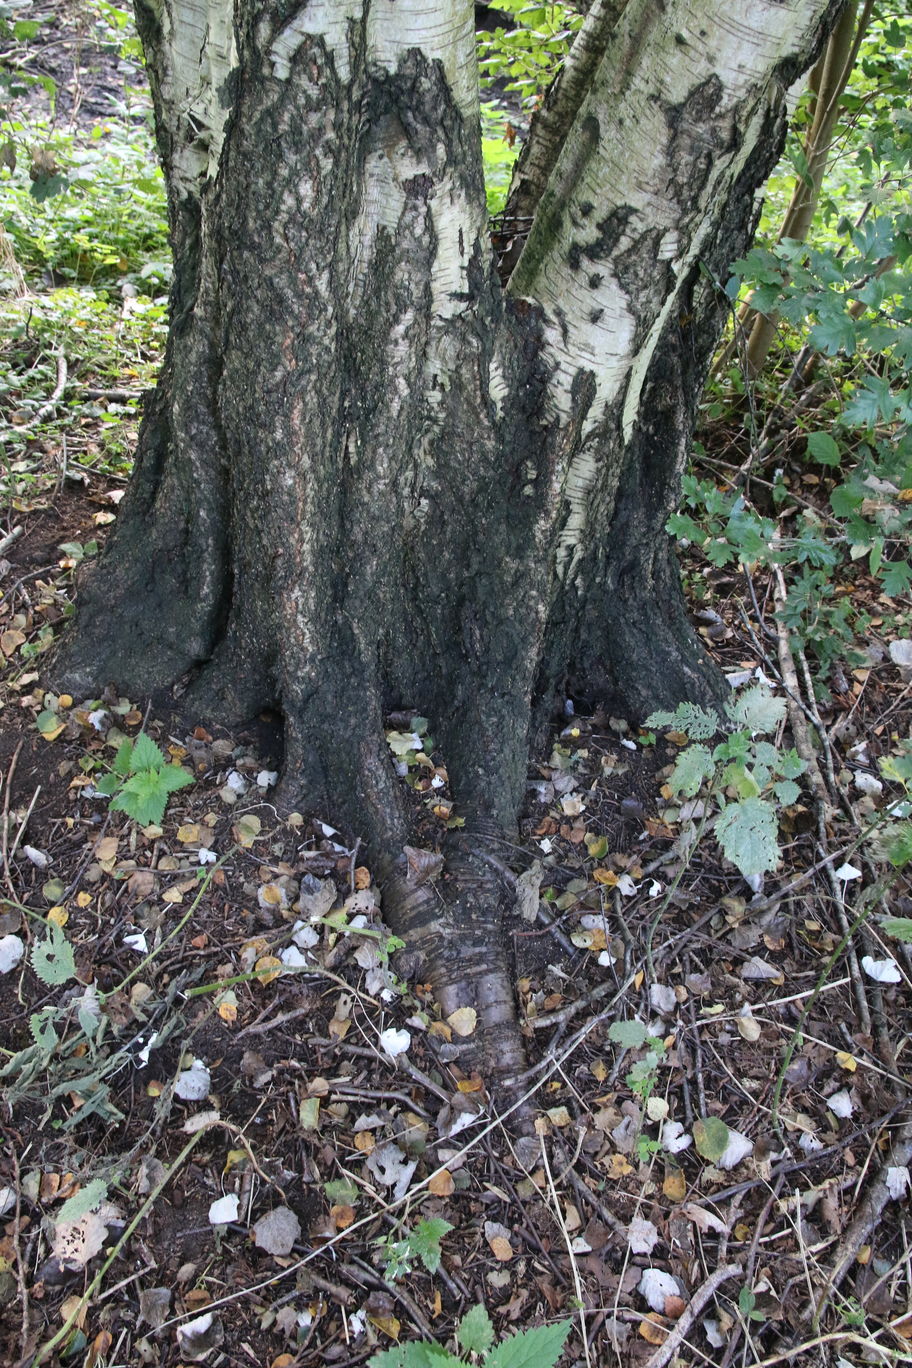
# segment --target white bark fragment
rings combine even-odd
[[[162,55],[161,90],[166,119],[173,141],[173,184],[179,195],[198,195],[203,183],[217,173],[230,106],[227,93],[229,77],[237,62],[233,24],[233,0],[165,0],[158,11],[162,28]]]

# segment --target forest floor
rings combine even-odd
[[[689,840],[701,811],[670,799],[667,776],[687,737],[654,734],[609,716],[572,717],[532,768],[520,842],[504,861],[531,892],[511,928],[540,1152],[520,1157],[482,1077],[461,1074],[451,1044],[467,1024],[438,1018],[428,987],[399,977],[370,867],[321,814],[278,815],[269,800],[282,734],[268,715],[236,735],[187,723],[112,690],[92,701],[47,693],[41,668],[71,605],[77,573],[115,517],[137,420],[132,395],[154,371],[154,347],[99,361],[90,347],[52,357],[27,324],[0,343],[7,371],[1,416],[16,453],[3,472],[0,537],[0,1363],[11,1364],[314,1366],[364,1364],[377,1350],[414,1339],[447,1342],[472,1306],[487,1306],[497,1336],[569,1319],[563,1365],[894,1363],[912,1361],[909,1221],[911,957],[905,944],[882,940],[881,915],[912,915],[906,876],[888,876],[861,834],[903,790],[877,767],[910,732],[912,701],[872,591],[866,663],[842,669],[816,717],[827,796],[807,791],[782,813],[783,863],[756,891],[722,857],[710,834]],[[782,696],[767,572],[706,575],[690,566],[700,628],[728,674],[762,671]],[[123,741],[143,731],[193,776],[156,822],[131,820],[96,791]],[[29,408],[37,374],[46,390]]]

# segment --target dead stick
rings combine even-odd
[[[24,744],[24,737],[18,744],[13,755],[7,775],[5,788],[3,810],[2,855],[5,882],[15,898],[15,892],[10,875],[8,846],[9,842],[9,819],[10,799],[13,778],[19,757]]]
[[[697,1290],[679,1320],[662,1345],[646,1362],[645,1368],[663,1368],[667,1364],[703,1309],[723,1282],[742,1275],[742,1268],[740,1264],[733,1264],[715,1270]]]
[[[879,1222],[884,1209],[891,1196],[887,1183],[886,1175],[891,1168],[906,1168],[912,1157],[912,1119],[902,1125],[880,1170],[866,1194],[859,1209],[841,1240],[839,1257],[817,1302],[814,1312],[814,1321],[818,1323],[831,1295],[842,1283],[860,1248],[866,1243]]]

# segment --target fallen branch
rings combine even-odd
[[[646,1362],[645,1368],[664,1368],[688,1333],[699,1315],[723,1282],[730,1280],[741,1275],[743,1270],[741,1264],[731,1264],[715,1270],[695,1292],[685,1310],[664,1342]]]

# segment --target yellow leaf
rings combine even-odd
[[[68,694],[61,694],[58,699],[58,704],[59,708],[66,710],[73,706],[73,698]]]
[[[633,1171],[632,1166],[623,1154],[618,1153],[614,1153],[609,1156],[607,1163],[608,1176],[611,1178],[619,1179],[629,1174]]]
[[[86,891],[78,892],[76,900],[78,907],[82,909],[86,908],[92,904],[92,895]]]
[[[488,1242],[492,1252],[497,1260],[503,1262],[509,1261],[513,1256],[513,1251],[509,1240],[499,1235],[491,1238]]]
[[[199,842],[201,839],[199,825],[194,823],[181,825],[178,829],[176,835],[178,841],[185,844],[193,842]]]
[[[457,1036],[465,1038],[473,1034],[476,1028],[477,1020],[477,1013],[475,1009],[470,1007],[460,1007],[447,1017],[447,1022]]]
[[[370,887],[372,877],[369,869],[364,866],[357,866],[354,872],[354,882],[356,890],[364,890]]]
[[[261,984],[265,985],[271,982],[282,973],[282,963],[276,956],[266,955],[258,959],[254,967],[258,979]]]
[[[663,1183],[663,1194],[670,1202],[682,1202],[686,1196],[687,1186],[685,1175],[681,1169],[668,1167]]]
[[[249,1155],[244,1148],[229,1150],[226,1157],[223,1173],[227,1174],[233,1168],[246,1162],[249,1162]]]
[[[598,1059],[589,1066],[591,1074],[599,1082],[603,1082],[608,1076],[609,1071],[607,1065],[604,1060]]]
[[[638,1329],[639,1335],[652,1345],[657,1346],[664,1344],[668,1334],[668,1329],[663,1325],[660,1317],[655,1313],[648,1313],[644,1320],[640,1322]]]
[[[345,1229],[353,1223],[356,1215],[355,1210],[351,1205],[344,1204],[342,1205],[333,1205],[330,1209],[330,1214],[335,1224],[338,1229]]]
[[[183,895],[178,886],[172,886],[163,893],[162,898],[164,902],[175,905],[183,903]]]
[[[593,877],[596,882],[603,885],[613,887],[617,885],[619,880],[617,874],[612,870],[600,867],[593,870]]]
[[[390,1315],[386,1316],[382,1315],[368,1315],[367,1319],[378,1329],[392,1339],[398,1341],[401,1324],[399,1320],[394,1316]]]
[[[441,1021],[432,1021],[428,1029],[429,1034],[443,1039],[447,1042],[450,1042],[452,1038],[452,1031],[449,1025]]]
[[[233,990],[229,989],[217,997],[217,1008],[219,1017],[228,1024],[234,1024],[238,1016],[238,1003],[236,995]]]
[[[373,1152],[376,1143],[374,1137],[370,1132],[365,1130],[356,1133],[354,1137],[355,1148],[362,1154],[369,1154]]]
[[[448,1197],[455,1191],[454,1179],[450,1171],[445,1168],[433,1175],[428,1184],[428,1189],[431,1194],[437,1197]]]
[[[849,1053],[840,1051],[836,1053],[836,1061],[840,1068],[848,1072],[853,1073],[857,1070],[857,1060]]]
[[[64,906],[58,905],[50,908],[47,915],[48,921],[53,922],[62,928],[67,924],[69,914],[67,910]]]

